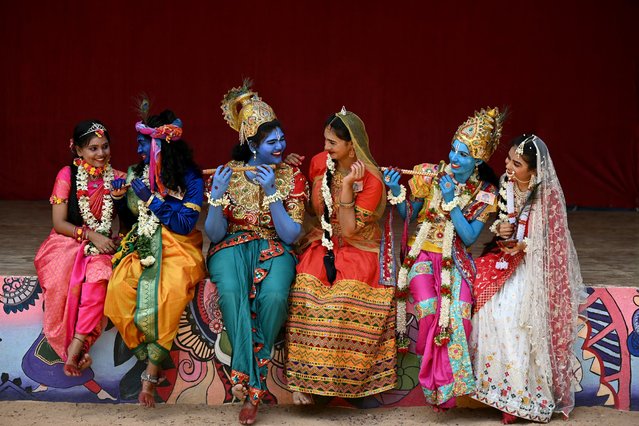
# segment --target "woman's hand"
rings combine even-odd
[[[232,174],[232,170],[230,167],[222,166],[218,166],[215,171],[211,185],[211,199],[218,199],[222,197],[228,188]]]
[[[268,196],[272,195],[276,192],[275,179],[275,171],[270,167],[266,165],[260,165],[256,167],[255,179],[260,185],[264,190],[265,194]]]
[[[150,190],[144,183],[141,179],[137,178],[131,182],[131,187],[135,193],[142,201],[147,202],[150,198],[152,194]]]
[[[292,153],[288,154],[284,161],[287,164],[294,166],[300,166],[305,158],[305,157],[300,155],[296,153]]]
[[[122,178],[117,178],[119,179],[114,179],[111,184],[112,189],[110,193],[112,197],[116,198],[120,198],[121,197],[125,194],[127,190],[126,179]]]
[[[96,247],[101,254],[110,254],[114,253],[117,247],[115,243],[112,239],[94,231],[88,231],[88,238],[91,243]]]
[[[510,223],[506,222],[504,223],[500,223],[497,227],[497,233],[499,237],[506,239],[510,238],[513,235],[514,231],[514,225]]]
[[[394,196],[399,196],[401,190],[399,182],[401,175],[397,169],[393,168],[389,168],[383,171],[385,185],[389,188]]]
[[[505,247],[500,247],[500,250],[504,253],[508,254],[513,255],[521,251],[524,251],[527,245],[523,242],[519,242],[514,246],[509,248]]]
[[[343,184],[347,185],[352,186],[354,182],[360,180],[364,177],[365,171],[365,166],[361,160],[358,160],[352,164],[350,168],[349,174],[345,176],[343,180]]]
[[[442,193],[443,200],[448,203],[454,199],[455,193],[455,184],[452,179],[448,174],[445,174],[440,177],[439,185]]]

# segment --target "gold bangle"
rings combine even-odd
[[[149,199],[145,203],[148,208],[155,197],[155,194],[152,194]]]
[[[343,208],[353,208],[355,205],[355,200],[352,201],[348,203],[341,202],[341,201],[342,200],[338,201],[338,205]]]

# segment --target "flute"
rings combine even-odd
[[[237,167],[233,167],[231,168],[232,172],[236,172],[253,171],[257,170],[257,166],[241,166]],[[214,168],[210,169],[205,169],[201,172],[205,175],[211,175],[215,173],[217,169]],[[263,165],[274,169],[275,169],[280,166],[278,165],[273,164],[269,164],[267,165]]]
[[[418,171],[407,169],[394,169],[402,174],[409,175],[426,176],[431,177],[436,177],[438,173],[430,171]],[[254,171],[256,170],[256,166],[242,166],[230,168],[234,172]],[[216,169],[205,169],[201,172],[206,175],[211,175],[215,173]],[[389,167],[380,167],[380,171],[390,170],[395,168]],[[278,167],[278,165],[266,165],[274,169]]]
[[[390,167],[385,167],[383,166],[379,169],[383,171],[388,170],[397,170],[400,174],[421,176],[436,177],[438,174],[438,172],[426,171],[418,171],[407,169],[398,169]]]

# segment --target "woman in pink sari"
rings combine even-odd
[[[75,128],[70,148],[76,157],[70,165],[63,168],[58,172],[51,197],[53,229],[36,254],[34,262],[43,292],[45,307],[43,330],[49,344],[65,362],[64,373],[68,376],[79,376],[91,363],[89,349],[102,332],[103,310],[107,284],[111,274],[111,257],[118,245],[111,239],[111,226],[114,213],[113,198],[121,198],[125,189],[111,190],[122,187],[124,173],[112,169],[110,165],[110,139],[107,130],[99,120],[82,121]]]

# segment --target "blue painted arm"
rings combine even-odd
[[[300,236],[302,232],[302,228],[300,224],[296,222],[290,217],[283,204],[282,201],[277,201],[270,204],[270,211],[276,231],[282,241],[288,244],[293,244]]]
[[[227,228],[228,224],[226,219],[223,214],[223,206],[210,206],[205,223],[205,230],[206,234],[211,241],[211,242],[215,244],[221,241],[225,236],[227,232]]]
[[[456,206],[451,212],[450,214],[455,230],[466,246],[472,245],[478,238],[483,228],[484,223],[478,220],[473,220],[470,224],[463,215],[462,211]]]
[[[201,207],[203,198],[204,184],[202,178],[196,176],[194,172],[190,171],[185,177],[186,183],[186,191],[182,202],[176,205],[167,201],[162,201],[158,198],[154,198],[148,208],[159,218],[160,222],[166,226],[173,232],[184,235],[189,234],[195,227],[199,217],[199,211],[188,206],[188,204],[195,205]]]
[[[424,203],[423,199],[419,198],[414,200],[412,202],[408,199],[401,203],[396,205],[398,211],[403,219],[406,219],[406,202],[410,202],[412,206],[412,215],[409,222],[412,222],[417,216],[419,212],[422,208]]]

